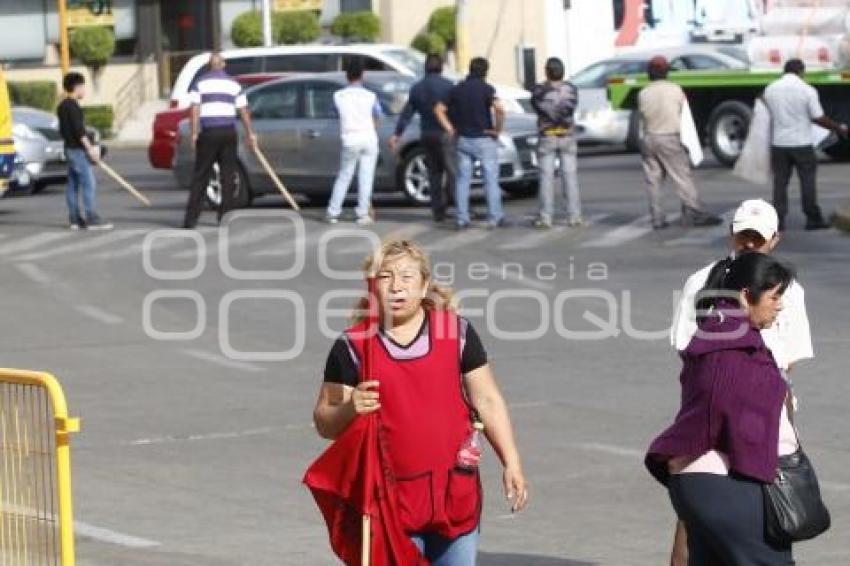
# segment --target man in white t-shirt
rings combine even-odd
[[[362,225],[371,224],[373,220],[370,214],[372,189],[379,151],[377,124],[383,114],[377,95],[363,86],[363,63],[355,57],[347,66],[346,72],[349,85],[334,94],[334,100],[339,116],[342,146],[340,166],[326,214],[326,220],[332,224],[337,223],[342,211],[343,203],[356,169],[358,173],[358,202],[355,210],[358,224]]]
[[[783,307],[773,325],[761,331],[763,340],[773,354],[779,368],[786,377],[793,364],[804,359],[814,358],[808,317],[806,311],[803,287],[795,279],[783,294]],[[748,252],[771,253],[779,243],[779,218],[773,206],[761,199],[743,201],[736,210],[731,226],[731,260],[738,254]],[[670,337],[672,345],[679,353],[686,348],[697,330],[695,299],[698,293],[704,287],[711,272],[718,262],[713,262],[688,277],[673,319]],[[671,559],[672,566],[685,566],[687,562],[687,536],[683,523],[678,522]]]
[[[780,369],[787,372],[793,364],[801,360],[814,357],[803,289],[795,279],[783,295],[783,308],[774,325],[762,331],[762,337],[773,354]],[[779,220],[774,208],[763,199],[745,200],[736,210],[731,227],[731,256],[748,251],[771,253],[780,240],[778,229]],[[675,313],[671,330],[671,343],[678,352],[686,348],[697,328],[696,321],[695,296],[704,286],[711,270],[717,262],[713,262],[690,276],[686,281],[680,301]]]

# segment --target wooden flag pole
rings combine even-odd
[[[264,169],[280,192],[294,210],[300,211],[300,208],[289,192],[275,173],[265,156],[260,149],[259,146],[255,146],[254,150],[257,157]]]
[[[134,197],[147,206],[151,206],[150,200],[142,193],[136,189],[119,174],[102,160],[98,160],[97,164],[114,180],[123,188],[129,192]]]

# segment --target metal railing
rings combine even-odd
[[[0,566],[32,566],[49,565],[74,566],[75,561],[69,435],[79,431],[79,420],[68,416],[65,397],[59,382],[50,374],[24,370],[0,369],[0,493]]]
[[[134,72],[130,79],[117,91],[115,98],[113,129],[116,130],[135,112],[144,101],[144,79],[145,75],[143,66],[139,66],[138,70]]]

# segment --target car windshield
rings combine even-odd
[[[397,115],[401,113],[407,101],[410,89],[414,81],[408,77],[399,77],[388,80],[377,82],[367,82],[366,87],[377,95],[384,112],[389,115]]]
[[[743,49],[737,47],[725,46],[726,47],[721,47],[717,50],[723,54],[738,60],[747,65],[750,63],[748,55]]]
[[[603,88],[607,87],[608,80],[611,75],[640,73],[645,71],[645,63],[640,61],[604,61],[590,66],[579,72],[569,80],[578,88]]]
[[[411,49],[405,49],[399,48],[397,49],[389,49],[381,51],[382,55],[397,65],[404,68],[409,69],[417,76],[425,75],[425,55],[418,51]]]

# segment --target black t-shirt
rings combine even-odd
[[[356,387],[359,379],[359,363],[354,352],[345,335],[335,341],[327,359],[324,374],[324,382],[335,383]],[[466,374],[485,365],[487,361],[487,355],[479,336],[470,323],[465,319],[461,318],[461,331],[460,338],[462,345],[460,364],[461,373]],[[430,336],[428,332],[428,320],[426,316],[415,338],[407,345],[401,345],[382,332],[380,336],[391,352],[395,352],[409,359],[419,357],[430,351]],[[414,354],[417,349],[425,350],[419,355]]]
[[[83,146],[80,140],[86,133],[83,110],[76,100],[67,96],[59,105],[57,109],[57,114],[59,121],[59,129],[66,148],[75,149],[81,149]]]
[[[449,92],[446,103],[451,121],[457,132],[461,137],[477,138],[489,136],[485,131],[493,129],[492,108],[496,95],[495,89],[483,80],[469,75],[467,78],[453,87]]]

